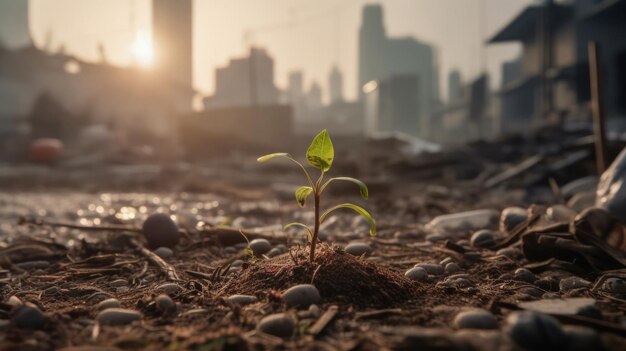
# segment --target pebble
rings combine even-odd
[[[163,313],[174,313],[176,310],[176,304],[168,295],[164,294],[159,294],[155,299],[155,304],[157,308],[157,309]]]
[[[491,246],[495,243],[495,235],[493,231],[485,229],[477,231],[473,234],[470,240],[471,246],[479,248],[487,248]]]
[[[574,277],[570,277],[566,278],[560,280],[559,284],[559,288],[561,292],[568,292],[572,290],[582,288],[586,288],[591,286],[591,282],[588,281],[578,277],[572,276]]]
[[[182,289],[178,284],[174,283],[166,283],[157,287],[156,290],[167,294],[172,295],[177,293],[181,291]]]
[[[577,213],[573,210],[564,205],[555,205],[550,207],[546,210],[546,214],[549,219],[555,222],[569,222],[576,217]]]
[[[514,273],[514,278],[519,281],[530,283],[533,283],[536,279],[536,277],[534,273],[527,269],[523,268],[518,268]]]
[[[143,223],[142,231],[148,243],[148,246],[152,248],[165,247],[171,248],[178,244],[180,237],[176,223],[167,215],[162,213],[153,213]]]
[[[600,338],[597,332],[593,329],[587,327],[571,325],[566,325],[562,327],[562,329],[566,336],[568,341],[569,351],[591,351],[604,349]]]
[[[273,248],[265,255],[270,258],[278,256],[282,254],[281,250],[277,248]]]
[[[520,288],[516,291],[520,294],[522,294],[532,298],[540,298],[544,295],[544,291],[538,288],[530,286],[525,286]]]
[[[227,298],[227,301],[233,304],[244,305],[254,303],[258,300],[255,296],[249,295],[232,295]]]
[[[467,288],[473,286],[473,283],[468,279],[464,277],[452,276],[446,278],[443,282],[444,285],[446,285],[457,288]]]
[[[98,313],[96,319],[100,324],[113,325],[126,325],[131,323],[131,322],[140,320],[143,318],[142,314],[137,311],[127,309],[117,308],[108,308]]]
[[[604,291],[614,294],[626,294],[626,280],[618,278],[613,277],[611,278],[606,279],[602,286]]]
[[[552,277],[546,277],[536,280],[534,283],[536,286],[546,291],[549,291],[554,292],[559,291],[559,281],[556,279]]]
[[[420,267],[424,269],[428,274],[437,275],[441,275],[444,273],[444,269],[440,264],[428,263],[419,263],[414,266],[416,267]]]
[[[313,305],[309,306],[308,312],[310,316],[314,318],[318,318],[321,316],[322,312],[321,308],[317,305],[315,304],[311,304]]]
[[[369,244],[365,243],[355,242],[357,243],[351,243],[346,246],[344,250],[348,253],[355,256],[360,256],[366,254],[366,255],[372,252],[372,248]]]
[[[444,241],[448,238],[447,237],[440,234],[428,234],[425,239],[430,242],[434,243]]]
[[[173,256],[173,250],[167,247],[159,247],[153,252],[160,257],[160,258],[165,259],[169,258]]]
[[[228,254],[228,255],[237,253],[239,251],[236,248],[232,247],[227,247],[222,251],[226,254]]]
[[[415,281],[423,281],[427,279],[428,273],[424,268],[420,267],[414,267],[405,272],[405,276]]]
[[[35,329],[41,329],[45,322],[46,318],[42,311],[35,305],[31,303],[27,302],[18,308],[16,313],[13,317],[12,320],[15,325],[20,328]]]
[[[499,227],[501,232],[507,233],[512,231],[516,226],[528,219],[528,213],[527,209],[519,207],[508,207],[503,210],[500,217]]]
[[[58,287],[54,286],[48,288],[43,291],[43,294],[47,296],[56,295],[60,290]]]
[[[121,287],[127,286],[127,281],[123,279],[118,279],[109,283],[110,287],[116,288]]]
[[[264,317],[257,325],[257,330],[264,333],[280,337],[288,337],[292,336],[295,330],[296,325],[294,320],[289,316],[283,313],[277,313],[279,314],[274,314]]]
[[[102,310],[110,308],[118,308],[122,307],[120,301],[114,298],[110,298],[100,302],[96,305],[98,310]]]
[[[272,245],[271,244],[268,240],[264,239],[253,239],[255,240],[250,241],[249,246],[248,246],[253,252],[255,256],[260,256],[267,253],[272,249]]]
[[[513,312],[507,318],[507,333],[518,345],[526,349],[533,350],[556,350],[561,349],[567,340],[559,322],[553,317],[530,311],[524,311],[522,312]]]
[[[13,295],[7,300],[6,304],[12,306],[13,309],[17,308],[23,305],[23,302],[17,296]]]
[[[500,256],[504,256],[509,258],[511,259],[515,259],[521,256],[521,252],[518,250],[514,248],[508,247],[509,248],[504,248],[497,251],[496,255]]]
[[[451,262],[445,265],[445,271],[447,274],[451,274],[456,273],[460,271],[460,268],[457,263]]]
[[[285,291],[282,298],[285,303],[289,306],[308,307],[312,304],[319,304],[321,301],[321,297],[318,290],[314,285],[308,284],[300,284],[292,287]]]
[[[465,311],[456,315],[453,322],[454,326],[459,329],[498,329],[498,324],[497,320],[493,314],[485,310],[477,310]]]

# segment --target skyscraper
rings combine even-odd
[[[153,22],[153,42],[155,57],[156,68],[161,74],[182,85],[191,88],[193,83],[192,76],[193,72],[192,65],[192,40],[193,36],[192,31],[192,10],[193,12],[192,0],[152,0]]]
[[[358,88],[359,96],[363,97],[363,86],[368,82],[372,80],[378,80],[386,76],[385,59],[386,34],[383,22],[383,13],[381,5],[368,5],[363,8],[362,23],[359,34],[359,73]]]
[[[333,67],[329,76],[329,88],[330,98],[331,104],[338,103],[344,101],[343,92],[343,77],[340,71],[337,66],[333,66]]]
[[[12,0],[0,0],[0,47],[5,47],[13,49],[32,45],[29,27],[29,2],[25,0],[16,1]]]

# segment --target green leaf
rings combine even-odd
[[[265,162],[274,158],[283,157],[289,158],[291,159],[292,158],[290,154],[286,153],[272,153],[258,158],[257,161],[260,162]]]
[[[334,157],[334,150],[332,142],[326,129],[325,129],[317,135],[313,140],[307,151],[306,156],[307,160],[311,166],[320,169],[325,172],[331,168]]]
[[[368,189],[365,183],[357,179],[349,177],[336,177],[329,179],[322,187],[320,193],[324,191],[324,190],[331,182],[336,180],[349,181],[354,183],[359,186],[360,193],[363,198],[366,199],[368,198]]]
[[[298,222],[293,222],[284,226],[283,229],[285,231],[289,228],[294,226],[301,227],[307,230],[307,234],[310,242],[312,239],[313,234],[310,228],[306,225],[302,223]]]
[[[300,206],[300,207],[304,207],[306,199],[310,195],[313,190],[312,187],[306,186],[302,186],[295,191],[295,196],[297,201]]]
[[[348,203],[344,203],[333,207],[329,209],[322,214],[320,218],[320,222],[321,224],[328,215],[335,210],[342,208],[347,208],[353,210],[363,217],[369,222],[370,226],[370,235],[374,236],[376,233],[375,221],[367,211],[361,207],[353,204]]]

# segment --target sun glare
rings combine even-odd
[[[141,67],[146,68],[150,68],[153,64],[154,58],[154,54],[151,39],[144,33],[140,33],[137,37],[131,47],[131,50],[135,63]]]

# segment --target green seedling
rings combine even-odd
[[[314,182],[306,168],[288,153],[275,153],[263,156],[258,158],[258,162],[264,162],[276,158],[286,158],[299,166],[302,170],[309,185],[300,187],[295,192],[295,196],[298,203],[303,208],[307,198],[312,195],[314,200],[315,220],[313,230],[305,224],[297,222],[290,223],[284,226],[284,230],[291,227],[301,227],[306,230],[310,243],[310,262],[314,262],[316,245],[318,238],[319,230],[320,226],[332,211],[344,208],[353,210],[366,219],[370,225],[370,235],[374,236],[376,232],[375,222],[369,213],[361,207],[350,203],[339,204],[328,209],[320,215],[320,202],[321,196],[325,189],[334,181],[349,181],[355,183],[359,188],[361,196],[366,200],[368,197],[368,189],[365,183],[357,179],[348,177],[338,177],[330,178],[324,183],[324,176],[331,168],[334,158],[334,150],[333,145],[327,130],[322,130],[313,140],[306,153],[306,159],[311,166],[320,170],[320,177]]]

